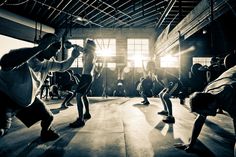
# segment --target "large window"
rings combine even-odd
[[[205,65],[209,66],[211,63],[210,62],[212,57],[194,57],[192,58],[193,60],[193,64],[198,63],[199,63],[204,66]]]
[[[150,60],[149,47],[149,40],[147,39],[129,39],[127,40],[127,44],[128,52],[127,50],[128,55],[127,60],[128,58],[128,67],[142,67],[142,62],[148,62],[146,61]]]
[[[103,38],[99,38],[95,40],[97,46],[96,49],[96,53],[99,60],[103,60],[107,63],[107,67],[111,68],[115,68],[116,66],[115,57],[116,59],[116,39]]]
[[[160,58],[160,67],[165,68],[178,68],[179,66],[179,57],[173,56],[164,56]]]
[[[10,50],[15,49],[28,47],[32,47],[35,45],[32,43],[24,41],[9,37],[2,35],[0,35],[0,44],[1,42],[0,51],[0,59],[6,52],[7,54]]]
[[[82,55],[84,54],[80,54],[80,56],[74,60],[74,61],[71,67],[83,67],[82,59]],[[82,39],[71,39],[69,40],[72,44],[76,44],[82,47],[83,47],[84,43],[84,40]],[[71,55],[71,51],[72,53],[73,48],[72,48],[68,50],[68,57],[72,56]]]

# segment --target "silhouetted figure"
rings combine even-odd
[[[44,35],[40,41],[38,46],[31,48],[23,48],[11,51],[3,56],[0,61],[1,68],[0,75],[0,96],[1,102],[5,102],[0,107],[0,136],[6,134],[11,125],[12,121],[12,118],[15,114],[28,128],[34,124],[39,121],[41,121],[41,136],[42,140],[47,141],[54,140],[58,138],[59,136],[51,126],[53,119],[53,115],[44,103],[43,101],[36,97],[36,95],[39,91],[49,72],[59,71],[63,71],[67,69],[71,66],[73,62],[79,55],[79,47],[75,47],[72,53],[72,56],[67,60],[62,62],[56,61],[53,57],[57,55],[58,50],[62,47],[58,37],[54,34],[49,33]]]
[[[194,123],[191,139],[189,144],[177,144],[176,147],[179,148],[184,149],[187,151],[191,151],[193,148],[199,135],[207,117],[208,116],[216,116],[218,107],[219,108],[220,106],[224,111],[228,112],[233,121],[235,132],[235,138],[236,136],[236,103],[235,105],[236,97],[236,66],[234,66],[226,71],[216,79],[207,85],[203,92],[197,92],[193,93],[190,97],[190,107],[192,112],[194,112],[198,113],[198,115]],[[236,144],[234,147],[234,156],[236,156]]]
[[[181,84],[178,78],[173,75],[169,73],[165,70],[159,70],[156,78],[159,83],[163,86],[163,90],[159,93],[159,96],[163,105],[164,109],[163,111],[158,112],[158,114],[166,116],[162,121],[166,123],[175,123],[175,118],[173,117],[172,108],[172,103],[170,99],[174,92],[179,91],[179,89],[181,86]]]

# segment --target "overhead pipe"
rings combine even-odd
[[[109,16],[112,17],[118,21],[124,24],[128,24],[128,23],[121,20],[120,20],[112,15],[111,15],[108,13],[92,5],[88,4],[87,3],[80,0],[80,2],[93,8],[98,10],[99,11],[100,11]]]
[[[177,0],[170,0],[170,3],[169,1],[168,5],[164,11],[162,15],[155,26],[155,29],[159,28],[162,24],[165,19],[166,18],[173,7],[176,1]]]
[[[111,5],[107,3],[102,1],[103,0],[100,0],[98,1],[106,5],[120,13],[130,18],[130,19],[133,18],[129,15],[119,10]]]

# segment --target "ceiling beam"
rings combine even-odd
[[[158,29],[162,24],[165,19],[168,15],[174,5],[176,1],[177,0],[170,0],[166,8],[161,16],[158,21],[156,25],[155,24],[155,29]]]
[[[35,28],[35,21],[33,21],[24,17],[18,15],[2,9],[0,7],[0,17],[16,23],[22,25],[32,28]],[[46,25],[42,24],[42,30],[43,32],[54,33],[55,31],[55,29]]]
[[[210,18],[211,14],[210,10],[209,1],[207,0],[202,0],[194,9],[171,30],[171,32],[168,32],[164,38],[161,38],[162,34],[166,31],[165,30],[160,34],[155,43],[155,51],[156,55],[162,55],[171,49],[175,46],[179,44],[179,39],[180,35],[184,39],[186,39],[207,25],[211,22]],[[226,11],[230,9],[228,6],[230,2],[234,5],[236,5],[234,0],[223,0],[225,1],[219,0],[215,0],[215,2],[213,6],[214,14],[214,19],[216,19],[226,12]]]

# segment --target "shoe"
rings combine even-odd
[[[69,107],[67,105],[63,104],[61,105],[61,109],[67,109]]]
[[[91,117],[90,113],[85,113],[84,115],[84,119],[90,119]]]
[[[168,112],[164,110],[159,112],[156,114],[163,115],[167,116],[168,114]]]
[[[68,103],[67,106],[75,106],[71,103]]]
[[[149,105],[150,104],[147,100],[147,102],[142,103],[145,105]]]
[[[175,123],[175,118],[172,116],[167,116],[166,118],[162,120],[163,122],[168,123]]]
[[[56,131],[51,128],[49,130],[45,131],[41,131],[41,137],[42,141],[46,142],[47,141],[52,141],[57,139],[61,136],[57,133],[56,132]]]
[[[69,127],[73,128],[77,128],[82,127],[86,124],[85,123],[84,121],[81,121],[77,119],[75,122],[69,124]]]
[[[144,99],[142,102],[141,100],[141,103],[145,103]]]

